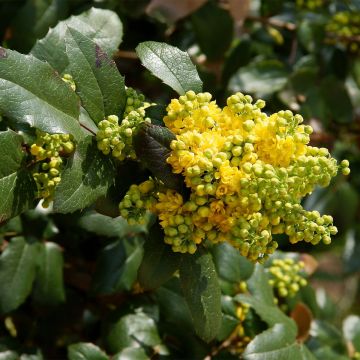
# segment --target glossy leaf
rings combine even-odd
[[[200,79],[196,69],[187,53],[182,51],[177,48],[167,44],[153,41],[148,41],[140,44],[136,47],[136,51],[142,63],[150,72],[172,88],[179,94],[184,94],[187,90],[192,90],[196,92],[201,92],[202,88],[202,82]]]
[[[274,60],[263,60],[254,62],[249,65],[238,70],[238,72],[231,77],[229,85],[230,89],[234,92],[241,91],[239,92],[251,93],[259,97],[265,97],[283,88],[287,80],[288,73],[284,65],[280,61]]]
[[[54,28],[49,30],[47,35],[36,43],[31,52],[36,57],[47,62],[61,74],[65,71],[68,65],[68,59],[64,39],[68,27],[75,29],[91,39],[110,56],[117,49],[121,42],[123,31],[122,24],[118,16],[112,11],[103,9],[91,8],[91,9],[77,16],[73,16],[66,20],[61,22]]]
[[[232,282],[237,283],[250,277],[253,271],[254,267],[253,263],[252,263],[244,257],[240,255],[239,251],[233,248],[230,244],[226,243],[222,243],[215,246],[212,251],[214,262],[219,276],[225,280]]]
[[[166,162],[166,160],[170,154],[170,144],[173,139],[175,139],[175,135],[170,131],[167,128],[145,123],[143,123],[140,127],[133,141],[137,156],[144,165],[150,170],[153,175],[163,182],[166,186],[179,192],[181,192],[183,185],[183,180],[181,176],[173,173],[171,165]]]
[[[97,148],[92,136],[89,136],[79,143],[74,154],[65,170],[63,171],[60,184],[56,188],[54,202],[54,211],[62,213],[67,213],[82,209],[90,205],[97,200],[100,196],[105,195],[109,188],[114,183],[115,169],[111,159],[107,156],[103,155]]]
[[[92,40],[69,26],[65,36],[66,50],[69,60],[69,65],[67,70],[72,75],[76,85],[76,90],[82,102],[84,108],[95,123],[97,123],[109,115],[120,115],[123,111],[126,100],[126,96],[124,80],[117,70],[115,62]]]
[[[50,133],[72,133],[77,139],[81,138],[83,133],[78,122],[79,112],[79,105],[77,96],[64,82],[48,64],[41,61],[30,55],[23,55],[15,51],[5,49],[0,47],[0,112],[20,124],[24,123]]]
[[[287,326],[278,322],[271,328],[256,336],[247,347],[243,355],[245,360],[289,360],[287,359],[297,360],[314,359],[311,355],[307,354],[305,358],[303,349],[302,351],[302,346],[295,342],[292,334],[288,332]]]
[[[61,19],[65,18],[68,14],[69,0],[27,0],[25,4],[18,12],[12,21],[13,35],[10,41],[10,46],[19,49],[24,52],[28,52],[38,38],[45,36],[49,28],[54,26]]]
[[[61,248],[56,244],[52,242],[47,242],[42,244],[41,253],[41,258],[34,288],[34,298],[37,302],[49,305],[56,305],[65,301],[65,291],[63,277],[63,256]]]
[[[11,240],[0,257],[0,313],[6,313],[12,311],[21,305],[25,300],[31,291],[39,260],[40,252],[40,243],[29,243],[22,237],[16,237]]]
[[[138,312],[135,314],[130,314],[122,317],[118,320],[111,323],[108,328],[106,339],[109,350],[114,353],[118,352],[126,348],[131,347],[148,346],[153,347],[161,343],[154,320],[142,312]]]
[[[170,279],[179,266],[180,258],[180,254],[175,253],[172,251],[170,246],[164,243],[164,234],[160,225],[157,223],[152,226],[149,232],[149,236],[144,245],[144,256],[139,269],[138,278],[140,283],[144,289],[155,289],[159,287],[168,280]]]
[[[35,189],[35,185],[31,176],[25,169],[22,169],[22,164],[25,154],[22,150],[22,137],[16,133],[10,130],[6,131],[0,133],[0,148],[4,150],[0,152],[0,223],[20,213],[31,206],[34,198]]]
[[[351,342],[354,346],[356,350],[356,351],[360,351],[360,317],[356,315],[350,315],[344,320],[343,325],[343,331],[345,339]]]
[[[112,358],[112,360],[147,360],[149,359],[146,353],[143,348],[139,347],[129,347],[124,349],[120,352],[121,353],[115,354]]]
[[[130,291],[137,278],[137,273],[143,254],[142,241],[137,239],[130,238],[128,239],[122,239],[106,246],[101,252],[98,259],[92,285],[92,290],[96,293],[109,294],[125,290]]]
[[[208,2],[192,15],[191,19],[194,32],[197,41],[202,51],[207,57],[207,59],[211,61],[221,58],[230,45],[233,37],[233,26],[234,28],[233,20],[229,12],[221,8],[213,2]],[[209,31],[209,29],[216,29],[216,31]]]
[[[214,264],[210,254],[200,254],[198,250],[194,255],[184,255],[180,265],[180,274],[181,286],[192,317],[195,330],[199,337],[208,342],[215,338],[220,330],[221,324],[221,293]]]
[[[108,360],[109,358],[99,347],[91,343],[75,343],[77,344],[73,344],[68,347],[68,356],[69,360]]]

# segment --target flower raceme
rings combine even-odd
[[[124,117],[120,125],[118,116],[112,114],[98,124],[99,130],[96,136],[98,144],[98,149],[106,155],[111,154],[115,158],[121,161],[128,159],[136,159],[136,155],[132,145],[132,140],[138,126],[143,122],[151,122],[150,118],[145,118],[145,108],[151,104],[144,102],[145,98],[142,94],[138,94],[133,88],[126,88],[127,100],[126,107],[123,115]]]
[[[72,135],[68,134],[50,134],[37,130],[36,134],[37,136],[35,143],[31,145],[30,150],[31,154],[34,158],[36,165],[35,169],[32,174],[37,186],[36,198],[43,198],[42,207],[47,208],[53,199],[56,186],[61,182],[61,171],[63,166],[63,162],[62,158],[68,156],[73,152],[75,148]]]
[[[142,219],[146,210],[156,213],[165,232],[165,242],[172,246],[173,251],[194,253],[198,245],[207,240],[214,243],[226,241],[233,245],[244,256],[255,262],[263,262],[274,252],[278,245],[272,234],[287,234],[291,243],[302,241],[314,244],[331,242],[331,236],[337,232],[331,216],[321,215],[316,211],[305,211],[301,205],[302,198],[312,192],[317,185],[328,186],[340,167],[346,176],[349,172],[349,163],[344,159],[338,167],[336,160],[330,156],[327,149],[308,146],[312,127],[303,124],[303,118],[287,110],[270,115],[262,111],[265,104],[264,100],[253,101],[250,96],[237,93],[227,98],[227,105],[221,110],[208,92],[197,94],[189,90],[185,95],[171,101],[167,108],[167,114],[164,118],[165,125],[177,136],[171,143],[171,152],[167,160],[174,173],[183,175],[185,184],[190,190],[191,195],[187,198],[151,179],[152,186],[134,185],[120,205],[121,215],[135,222]]]

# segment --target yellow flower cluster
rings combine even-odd
[[[63,161],[62,158],[70,155],[74,150],[73,136],[69,134],[50,134],[37,130],[36,134],[37,134],[36,142],[30,146],[30,151],[34,158],[34,160],[37,164],[36,169],[32,174],[37,186],[37,190],[36,197],[43,199],[42,207],[47,208],[53,199],[55,188],[61,181],[60,172],[62,168]]]
[[[295,261],[289,257],[284,259],[274,259],[271,264],[271,265],[267,270],[270,277],[269,283],[274,290],[275,296],[279,298],[294,297],[301,287],[307,285],[307,280],[305,279],[304,264],[302,261]]]
[[[360,37],[360,11],[343,11],[335,13],[327,25],[326,30],[329,34],[328,42],[332,44],[342,43],[347,47],[349,51],[353,53],[357,53],[360,49],[360,41],[353,40],[357,37]]]
[[[178,99],[172,100],[167,109],[168,114],[164,119],[166,126],[175,133],[177,138],[171,144],[171,153],[168,160],[175,172],[183,175],[187,187],[191,189],[190,199],[184,203],[181,196],[170,191],[163,196],[161,203],[174,203],[172,198],[178,197],[178,214],[185,215],[186,224],[191,230],[191,243],[196,245],[206,239],[213,242],[227,241],[240,250],[241,254],[254,261],[263,261],[276,250],[277,244],[272,238],[272,234],[287,233],[292,243],[303,240],[315,244],[321,241],[329,243],[331,234],[337,233],[330,216],[321,216],[316,212],[306,212],[300,204],[302,197],[311,193],[316,185],[327,186],[338,170],[336,160],[331,158],[327,149],[308,146],[309,136],[312,132],[312,127],[302,124],[303,120],[300,115],[295,115],[290,111],[281,111],[269,116],[261,110],[266,105],[261,99],[254,103],[251,97],[240,93],[230,96],[227,100],[227,106],[221,109],[212,101],[210,93],[198,94],[190,91]],[[166,234],[169,224],[168,211],[157,210]],[[348,162],[344,161],[341,165],[344,173],[349,173]]]
[[[191,190],[187,199],[175,191],[159,185],[152,188],[151,198],[157,200],[147,209],[157,214],[165,234],[165,242],[172,246],[173,251],[194,253],[201,242],[207,240],[213,243],[227,241],[239,250],[242,255],[253,261],[264,262],[274,252],[278,245],[271,234],[287,233],[292,244],[302,240],[315,244],[321,241],[327,244],[331,241],[330,236],[338,231],[332,224],[331,216],[305,211],[300,204],[302,198],[311,193],[316,185],[327,186],[338,170],[337,161],[331,158],[327,149],[307,146],[313,128],[302,124],[303,118],[288,111],[281,111],[269,116],[261,110],[266,105],[262,99],[254,103],[249,95],[238,93],[229,97],[224,108],[219,108],[209,93],[196,94],[190,91],[178,99],[173,99],[167,109],[168,113],[164,118],[165,125],[177,136],[171,143],[171,153],[167,160],[175,173],[183,175],[186,186]],[[349,173],[348,162],[344,160],[341,165],[344,175]],[[120,209],[131,209],[131,203],[121,204]],[[128,214],[123,211],[122,216],[129,218]]]
[[[110,154],[117,159],[121,161],[128,159],[136,159],[136,154],[132,144],[133,140],[132,140],[138,126],[143,122],[151,122],[150,118],[145,118],[145,108],[149,106],[149,103],[144,103],[144,95],[138,94],[133,88],[126,88],[127,97],[127,101],[124,113],[124,117],[120,125],[118,116],[114,115],[109,116],[98,124],[99,130],[96,135],[98,149],[106,155]]]

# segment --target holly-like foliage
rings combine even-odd
[[[60,2],[26,1],[0,7],[0,250],[0,357],[7,359],[25,358],[114,359],[228,359],[343,359],[360,357],[360,318],[349,314],[357,293],[349,294],[347,303],[339,303],[337,312],[319,285],[327,267],[322,255],[345,249],[339,279],[357,283],[358,259],[358,211],[358,113],[360,102],[357,22],[360,6],[357,2],[294,1],[224,2],[212,0],[182,5],[176,1],[68,1]],[[320,260],[318,272],[316,259],[305,252],[313,252]],[[343,320],[343,332],[335,327]]]

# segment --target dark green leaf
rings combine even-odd
[[[360,317],[355,315],[350,315],[344,320],[343,325],[343,331],[345,339],[353,344],[356,350],[356,351],[360,351]]]
[[[320,91],[322,97],[323,97],[326,109],[326,114],[328,118],[338,123],[347,124],[351,122],[353,118],[353,109],[351,101],[348,93],[343,82],[331,76],[324,79],[321,84]]]
[[[71,345],[68,348],[68,356],[69,360],[107,360],[109,359],[107,355],[97,346],[91,343],[79,343]]]
[[[172,277],[173,273],[179,268],[180,255],[175,253],[171,250],[170,246],[164,243],[164,234],[160,225],[156,222],[149,231],[149,236],[145,243],[144,250],[144,256],[138,272],[138,279],[143,288],[148,289],[156,289]]]
[[[109,115],[118,115],[122,114],[126,100],[126,96],[124,80],[117,70],[115,62],[109,58],[107,54],[93,41],[70,27],[69,27],[65,37],[66,50],[69,60],[68,72],[73,76],[76,86],[76,91],[80,97],[83,106],[95,123],[97,123]]]
[[[148,360],[149,358],[143,348],[139,347],[130,347],[123,349],[120,353],[116,354],[112,357],[112,360]]]
[[[213,247],[212,252],[214,261],[219,277],[231,282],[238,283],[249,278],[253,271],[254,267],[253,263],[252,263],[244,257],[240,255],[239,251],[235,249],[227,243],[222,243]]]
[[[221,294],[214,264],[210,254],[202,254],[198,251],[193,255],[183,255],[180,267],[180,275],[181,285],[193,320],[195,331],[204,341],[209,342],[217,336],[221,326]]]
[[[94,211],[90,211],[83,216],[79,219],[78,226],[85,230],[98,235],[101,236],[117,238],[122,238],[130,233],[145,233],[145,227],[140,225],[130,226],[124,218],[120,217],[113,218],[98,213]]]
[[[224,62],[222,73],[222,80],[224,84],[227,84],[231,76],[241,67],[247,65],[251,58],[251,40],[244,38],[230,51]]]
[[[60,183],[55,190],[54,207],[54,211],[62,213],[67,213],[82,209],[90,205],[97,200],[100,196],[105,195],[107,191],[114,181],[115,169],[110,157],[104,155],[98,150],[95,142],[93,142],[93,136],[88,136],[78,144],[74,157],[70,159],[69,164],[62,174]]]
[[[125,290],[130,291],[137,277],[137,273],[143,254],[142,241],[135,238],[130,238],[125,240],[123,239],[110,244],[105,247],[100,254],[93,279],[92,288],[94,292],[104,294],[110,294],[120,290]]]
[[[149,41],[141,43],[137,46],[136,51],[143,65],[157,77],[172,88],[179,94],[183,94],[187,91],[192,90],[197,93],[202,91],[202,82],[188,54],[182,51],[177,48],[164,43]]]
[[[52,242],[47,242],[41,247],[42,251],[39,269],[36,278],[34,289],[34,298],[38,303],[42,303],[48,305],[57,305],[57,304],[65,301],[65,293],[63,277],[63,256],[61,248],[56,244]]]
[[[23,141],[21,136],[11,130],[7,130],[9,131],[0,132],[0,149],[3,149],[0,152],[0,179],[9,175],[17,171],[20,167],[25,154],[22,150],[21,146]]]
[[[310,340],[312,344],[311,348],[318,359],[322,351],[326,352],[322,354],[323,356],[327,352],[326,347],[329,347],[333,355],[338,355],[340,360],[340,354],[346,354],[347,350],[346,343],[339,328],[336,327],[327,322],[318,320],[314,320],[312,323],[311,332],[311,336]],[[327,359],[331,357],[325,357]],[[318,350],[320,352],[318,355]],[[333,359],[336,357],[332,357]]]
[[[25,154],[22,150],[22,137],[16,133],[10,130],[6,131],[0,133],[0,149],[3,149],[0,153],[0,223],[10,218],[15,216],[32,205],[35,191],[35,185],[31,176],[27,171],[21,168],[22,162],[24,158]]]
[[[302,354],[301,345],[295,342],[295,338],[292,334],[288,332],[288,328],[286,325],[278,323],[269,329],[256,336],[248,345],[243,355],[245,360],[305,360]]]
[[[78,139],[82,137],[83,133],[80,127],[78,119],[79,115],[79,107],[77,95],[70,88],[56,73],[48,64],[37,59],[30,55],[23,55],[17,52],[6,49],[0,47],[0,112],[4,115],[14,120],[18,123],[25,123],[50,133],[71,133]]]
[[[128,347],[133,347],[146,346],[153,347],[161,343],[154,320],[141,312],[137,312],[139,313],[127,315],[110,324],[106,338],[108,346],[110,352],[115,353],[120,351]]]
[[[36,43],[31,52],[36,57],[47,62],[61,74],[65,71],[69,63],[66,53],[64,38],[68,27],[75,29],[91,39],[110,56],[118,47],[121,41],[123,32],[122,24],[118,16],[113,12],[108,10],[93,8],[77,16],[73,16],[57,25],[54,29],[50,29],[46,37]]]
[[[23,211],[33,206],[34,196],[36,190],[36,186],[30,173],[24,169],[17,170],[18,171],[1,178],[0,179],[0,224],[6,220],[19,214]]]
[[[19,355],[16,352],[8,350],[6,351],[0,351],[0,360],[17,360],[19,359]]]
[[[167,115],[166,107],[163,105],[156,104],[158,105],[153,105],[148,107],[145,109],[146,117],[149,117],[154,125],[164,126],[163,118]]]
[[[174,277],[165,284],[156,290],[156,294],[157,300],[159,304],[161,313],[164,317],[165,321],[171,324],[172,329],[180,330],[181,333],[185,334],[189,334],[193,335],[194,331],[192,321],[190,316],[189,309],[183,296],[181,291],[179,279],[176,277]]]
[[[13,34],[10,41],[10,46],[14,47],[23,52],[28,52],[38,38],[42,38],[47,32],[49,28],[55,25],[59,19],[67,17],[68,11],[68,0],[27,0],[26,4],[21,8],[12,22]]]
[[[208,2],[206,4],[193,14],[191,18],[194,32],[200,48],[210,61],[221,58],[232,42],[234,24],[229,12],[221,8],[213,2]]]
[[[0,313],[6,313],[15,309],[24,302],[31,291],[40,254],[40,243],[27,243],[23,237],[18,237],[10,239],[11,240],[0,257]]]
[[[137,133],[133,141],[134,147],[137,155],[140,160],[152,173],[156,177],[164,183],[166,187],[182,192],[183,186],[183,178],[179,175],[173,173],[171,165],[166,162],[166,160],[170,154],[170,144],[173,139],[175,139],[175,135],[170,131],[167,128],[150,124],[143,123],[139,128]]]
[[[257,264],[250,279],[247,282],[249,290],[255,299],[259,300],[265,304],[270,306],[274,306],[274,297],[272,289],[268,282],[268,277],[264,271],[264,268],[259,264]]]
[[[276,60],[260,60],[240,69],[236,74],[231,77],[229,85],[230,90],[234,92],[238,91],[248,93],[252,93],[258,97],[265,97],[274,93],[283,88],[287,81],[288,73],[283,63]]]

